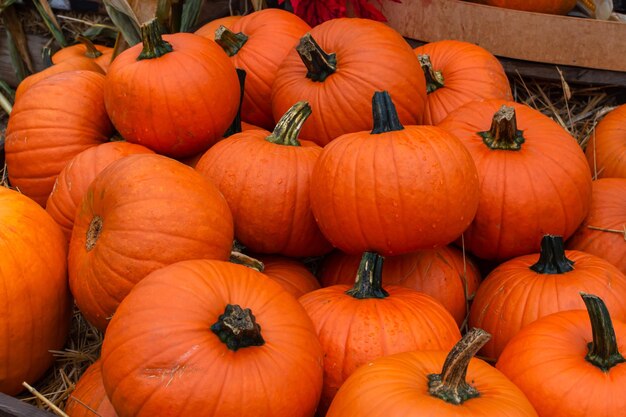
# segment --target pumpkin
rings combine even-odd
[[[546,234],[562,235],[565,240],[572,235],[588,213],[591,201],[591,175],[582,150],[576,140],[559,125],[543,114],[525,105],[501,100],[485,100],[467,103],[449,114],[438,126],[458,137],[468,149],[475,161],[480,179],[479,204],[474,220],[464,234],[464,242],[468,251],[483,259],[503,260],[538,252],[542,236]]]
[[[337,285],[320,289],[304,295],[299,299],[312,320],[324,351],[324,384],[318,412],[323,416],[341,385],[358,367],[379,357],[401,352],[419,350],[438,350],[451,348],[461,335],[453,317],[436,301],[428,295],[401,286],[382,286],[382,256],[372,252],[365,252],[362,257],[353,287],[346,285]]]
[[[81,58],[84,60],[89,60],[94,62],[100,66],[103,72],[106,72],[112,60],[114,49],[103,45],[95,45],[87,38],[79,34],[76,39],[79,43],[75,45],[69,46],[61,49],[52,55],[51,59],[54,64],[58,64],[64,61],[76,58]]]
[[[306,102],[298,102],[281,119],[272,132],[261,130],[248,130],[220,141],[206,152],[196,165],[196,170],[216,185],[227,200],[233,215],[236,239],[252,252],[299,257],[321,255],[330,251],[332,247],[320,232],[310,207],[310,184],[313,168],[323,149],[311,141],[298,141],[299,129],[312,111]]]
[[[143,43],[129,48],[116,57],[107,74],[105,89],[105,105],[114,125],[125,140],[143,145],[158,153],[177,158],[188,157],[205,150],[220,139],[235,117],[239,101],[240,89],[236,71],[226,54],[214,42],[197,35],[185,33],[161,36],[156,19],[142,26]]]
[[[369,130],[374,122],[371,113],[371,98],[375,91],[388,91],[395,101],[401,123],[412,125],[421,122],[426,99],[426,91],[424,75],[416,62],[411,48],[399,33],[383,23],[361,18],[338,18],[321,23],[304,36],[296,48],[291,50],[279,67],[275,82],[272,87],[272,110],[275,118],[281,117],[293,103],[301,100],[309,102],[312,108],[312,116],[303,127],[301,137],[324,146],[332,140],[346,133]]]
[[[275,79],[278,68],[289,51],[295,47],[299,40],[311,28],[306,22],[294,14],[280,9],[270,8],[257,11],[238,19],[229,26],[222,26],[216,31],[215,40],[225,51],[230,57],[235,67],[245,70],[248,75],[242,107],[242,120],[268,130],[272,129],[276,123],[272,114],[271,99],[271,89]]]
[[[576,0],[535,0],[531,1],[525,0],[471,0],[475,2],[492,6],[523,11],[539,13],[565,15],[576,6]]]
[[[87,149],[70,160],[60,173],[55,182],[54,187],[46,203],[46,210],[62,229],[68,242],[71,237],[76,211],[87,189],[97,174],[111,163],[128,155],[140,153],[153,153],[148,149],[139,145],[118,141],[101,144]]]
[[[90,365],[80,378],[71,394],[67,400],[64,411],[70,417],[92,417],[96,416],[103,417],[118,417],[106,394],[103,383],[102,376],[101,360],[98,360]]]
[[[228,28],[231,28],[235,22],[236,22],[243,17],[240,15],[231,15],[209,21],[194,32],[195,34],[206,38],[211,40],[215,40],[215,32],[220,26],[224,26]]]
[[[213,260],[190,260],[177,263],[155,271],[138,284],[121,304],[107,331],[102,350],[104,384],[108,395],[120,416],[142,417],[146,416],[267,417],[313,417],[320,395],[322,382],[322,351],[314,329],[302,306],[279,285],[260,273],[244,266]]]
[[[69,271],[70,287],[79,308],[87,320],[103,331],[118,305],[136,283],[154,270],[178,261],[188,259],[228,259],[233,239],[232,217],[226,202],[215,186],[188,166],[163,156],[152,154],[139,154],[125,157],[114,162],[98,174],[85,193],[77,210],[69,250]]]
[[[67,250],[61,230],[45,211],[29,198],[17,192],[0,186],[0,285],[2,289],[0,297],[0,392],[10,395],[16,395],[23,389],[22,382],[33,383],[42,376],[54,360],[51,350],[62,349],[68,334],[72,310],[71,299],[67,283]]]
[[[460,327],[464,321],[469,310],[469,303],[473,298],[480,280],[480,272],[469,258],[464,258],[460,250],[450,246],[444,246],[437,249],[418,251],[402,255],[387,257],[385,261],[385,267],[383,271],[383,279],[387,285],[400,285],[428,294],[441,303],[455,319]],[[324,287],[340,284],[348,284],[353,283],[361,258],[357,255],[348,255],[336,250],[323,260],[319,274],[320,281]]]
[[[471,329],[454,347],[449,353],[445,351],[425,351],[405,352],[381,358],[368,363],[351,375],[340,389],[326,416],[331,417],[450,416],[481,417],[485,416],[536,417],[537,413],[522,392],[500,372],[485,362],[473,356],[489,338],[489,334],[479,329]]]
[[[626,275],[626,178],[603,178],[593,182],[591,207],[588,215],[574,235],[567,242],[568,249],[580,250],[600,257],[610,262]]]
[[[623,104],[607,114],[598,124],[591,135],[585,151],[588,163],[595,178],[609,178],[613,177],[626,178],[626,104]]]
[[[402,126],[388,92],[378,92],[374,94],[372,110],[375,122],[373,130],[343,135],[326,146],[316,164],[311,181],[311,206],[321,231],[334,246],[349,254],[373,251],[389,256],[446,245],[459,237],[471,222],[478,206],[478,179],[475,166],[470,155],[456,137],[434,126]]]
[[[511,340],[502,353],[496,367],[524,392],[540,417],[619,416],[626,408],[626,397],[623,392],[626,381],[626,322],[619,320],[612,321],[610,314],[600,297],[588,294],[582,294],[587,311],[577,310],[563,311],[544,317],[525,327]]]
[[[506,345],[523,327],[544,316],[561,311],[583,308],[583,302],[579,295],[580,291],[596,294],[604,299],[616,318],[626,319],[626,306],[623,301],[626,296],[626,277],[615,267],[603,259],[584,252],[564,250],[562,236],[545,236],[542,241],[540,254],[522,256],[503,263],[488,275],[478,289],[470,310],[469,326],[483,328],[494,336],[482,350],[482,355],[491,360],[496,361]]]
[[[113,132],[113,128],[105,110],[103,98],[104,75],[91,71],[72,71],[56,74],[35,84],[15,103],[7,124],[5,150],[10,183],[23,193],[43,206],[52,190],[57,175],[72,158],[84,150],[108,140]]]
[[[436,125],[443,120],[449,112],[470,101],[495,98],[495,99],[512,100],[512,94],[508,79],[500,62],[495,56],[485,49],[477,45],[467,42],[452,40],[443,40],[426,44],[414,49],[426,78],[427,97],[423,120],[424,124]]]

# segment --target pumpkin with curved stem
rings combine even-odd
[[[196,165],[196,170],[217,185],[228,202],[234,218],[236,238],[251,251],[256,253],[279,254],[296,257],[315,256],[329,252],[333,248],[320,232],[310,207],[310,184],[313,168],[322,150],[316,143],[298,140],[301,126],[312,112],[307,102],[297,102],[280,120],[272,133],[264,130],[249,130],[232,136],[219,142],[206,152]]]
[[[590,137],[585,151],[587,159],[595,178],[626,178],[626,103],[616,108],[610,112],[598,123]]]
[[[525,327],[508,343],[496,365],[497,369],[502,372],[525,393],[540,417],[620,416],[626,406],[626,397],[623,392],[626,378],[626,322],[612,319],[601,298],[591,294],[582,294],[587,311],[576,310],[564,311],[544,317]]]
[[[389,256],[446,245],[459,237],[471,222],[478,206],[478,179],[474,162],[465,148],[456,137],[435,126],[402,126],[388,92],[376,92],[372,100],[373,130],[346,134],[336,139],[325,147],[314,169],[311,184],[311,204],[314,215],[322,232],[334,246],[349,254],[356,254],[371,250]]]
[[[449,353],[445,351],[421,351],[400,353],[375,360],[359,368],[341,387],[326,416],[331,417],[351,417],[355,416],[370,417],[407,416],[456,416],[481,417],[485,416],[536,417],[537,413],[522,392],[500,372],[485,362],[473,356],[489,338],[489,334],[479,329],[471,329],[454,347]]]
[[[382,270],[383,258],[376,253],[366,252],[362,257],[353,287],[346,285],[337,285],[320,289],[304,295],[299,300],[313,321],[324,351],[324,384],[318,412],[323,416],[340,386],[358,367],[376,358],[405,351],[450,349],[461,334],[452,316],[436,301],[428,295],[404,287],[394,286],[382,287]]]
[[[588,213],[591,201],[591,175],[583,153],[577,141],[558,124],[543,114],[525,105],[501,100],[483,100],[470,102],[451,112],[438,126],[457,136],[470,152],[476,164],[480,178],[479,205],[474,220],[464,234],[464,242],[468,251],[480,258],[502,260],[538,252],[542,236],[546,234],[562,235],[566,240],[573,234]]]
[[[565,15],[576,6],[576,0],[535,0],[531,1],[525,0],[473,0],[471,1],[498,7],[523,11],[540,13]]]
[[[103,383],[102,376],[101,360],[97,360],[82,374],[74,390],[67,400],[64,411],[69,417],[92,417],[96,416],[103,417],[118,417],[106,394]]]
[[[482,355],[492,360],[497,360],[506,345],[523,327],[544,316],[561,311],[575,309],[582,309],[584,305],[579,295],[581,291],[596,294],[603,298],[616,318],[626,319],[626,306],[623,302],[626,296],[626,276],[604,259],[579,251],[564,251],[562,238],[557,236],[546,236],[542,241],[542,249],[540,254],[522,256],[505,262],[490,273],[479,287],[470,310],[469,322],[470,326],[483,328],[494,336],[481,351]]]
[[[310,102],[313,112],[311,117],[303,127],[301,138],[314,141],[323,146],[343,134],[371,129],[373,121],[371,113],[371,98],[375,91],[387,90],[394,99],[401,123],[413,125],[421,122],[426,96],[424,74],[416,63],[413,51],[399,33],[382,23],[360,18],[340,18],[327,21],[315,27],[301,39],[299,45],[289,53],[280,66],[272,91],[272,108],[275,119],[279,117],[296,101],[303,100]]]
[[[141,153],[154,153],[143,146],[118,141],[101,144],[90,148],[80,153],[70,160],[57,177],[54,187],[46,203],[46,210],[59,225],[65,234],[68,244],[71,237],[76,211],[88,187],[98,174],[111,163],[126,156]]]
[[[186,259],[228,259],[233,241],[233,226],[231,213],[226,202],[215,186],[191,168],[167,157],[151,154],[139,154],[125,157],[114,162],[98,174],[85,193],[76,214],[69,252],[69,271],[70,287],[80,310],[88,321],[103,331],[117,307],[134,285],[155,269]]]
[[[200,36],[184,33],[161,35],[157,19],[142,25],[142,43],[129,48],[116,57],[107,74],[105,89],[105,104],[112,122],[125,140],[143,145],[161,154],[176,158],[188,157],[205,150],[220,139],[235,117],[239,101],[240,90],[236,69],[218,45]]]
[[[512,100],[512,94],[508,79],[500,62],[493,54],[481,47],[472,43],[453,40],[443,40],[426,44],[414,49],[426,78],[427,96],[423,122],[427,124],[437,125],[451,111],[470,101],[485,99],[495,99]]]
[[[232,25],[244,16],[238,15],[232,15],[216,19],[208,22],[194,32],[195,34],[206,38],[211,40],[215,40],[215,32],[220,26],[224,26],[231,29]]]
[[[280,9],[271,8],[257,11],[238,19],[230,27],[222,26],[216,32],[215,41],[221,46],[230,57],[235,67],[244,69],[247,73],[248,77],[242,105],[242,120],[268,130],[273,129],[275,122],[271,105],[271,90],[279,66],[289,51],[295,47],[301,37],[311,29],[307,23],[294,14]]]
[[[138,284],[122,303],[108,328],[102,350],[104,385],[111,401],[121,416],[150,417],[167,414],[172,417],[195,416],[218,417],[313,417],[320,395],[322,382],[322,351],[314,329],[302,306],[279,285],[260,273],[244,266],[219,261],[191,260],[177,263],[155,271]]]
[[[92,61],[99,65],[104,72],[106,72],[111,62],[114,49],[103,45],[96,45],[91,42],[91,40],[79,34],[76,39],[79,43],[75,45],[69,46],[61,49],[52,55],[51,59],[54,64],[58,64],[64,61],[76,58],[80,58]]]
[[[56,177],[71,159],[84,150],[107,141],[113,132],[113,128],[105,110],[103,97],[104,75],[90,71],[71,71],[54,75],[33,85],[16,102],[9,119],[6,132],[5,151],[10,183],[22,192],[43,206],[52,190]]]
[[[0,294],[0,392],[13,396],[23,390],[22,382],[35,383],[55,360],[50,350],[57,350],[63,347],[69,330],[72,310],[72,304],[67,282],[67,250],[61,230],[45,211],[32,200],[17,192],[0,186],[0,286],[2,290]]]
[[[385,267],[383,271],[383,280],[388,285],[398,285],[414,289],[431,296],[441,303],[451,314],[459,326],[463,323],[469,310],[468,305],[473,298],[480,281],[480,272],[469,258],[464,259],[461,252],[450,245],[435,249],[419,251],[397,256],[390,256],[385,259]],[[353,283],[361,258],[357,255],[348,255],[336,250],[324,258],[319,275],[320,281],[324,287],[340,284],[349,284]]]
[[[603,178],[593,182],[591,207],[589,213],[577,231],[567,242],[568,249],[580,250],[605,259],[618,268],[626,276],[626,178]]]

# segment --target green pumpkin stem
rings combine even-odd
[[[227,54],[227,55],[231,57],[237,54],[239,51],[248,40],[248,36],[241,32],[235,33],[223,25],[221,25],[216,29],[215,34],[215,42],[218,43]]]
[[[99,51],[91,41],[91,40],[84,36],[80,34],[76,36],[76,40],[85,46],[86,50],[84,55],[89,58],[95,59],[103,55],[101,51]]]
[[[389,296],[388,292],[382,287],[382,267],[384,258],[378,254],[373,252],[365,252],[362,256],[353,288],[346,291],[346,294],[358,299],[363,299],[376,298],[381,299]]]
[[[388,92],[386,90],[381,92],[375,92],[372,99],[373,127],[371,134],[379,134],[387,132],[403,130],[404,128],[400,121],[394,104]]]
[[[52,52],[50,47],[43,47],[42,52],[42,60],[45,67],[46,68],[48,68],[54,65],[52,61]]]
[[[330,75],[336,71],[337,62],[335,53],[327,54],[316,42],[308,32],[301,38],[299,44],[295,47],[298,53],[308,71],[307,72],[306,77],[314,81],[322,82]]]
[[[541,274],[562,274],[574,270],[574,262],[570,260],[566,257],[563,240],[562,236],[546,235],[542,238],[541,245],[540,256],[538,262],[529,267],[532,270]]]
[[[173,51],[172,45],[163,40],[160,25],[157,19],[155,18],[140,26],[143,45],[143,49],[136,60],[151,59],[160,57],[168,53]]]
[[[427,95],[435,91],[440,88],[444,87],[444,78],[442,72],[434,69],[429,55],[425,54],[418,54],[418,60],[426,78]]]
[[[608,309],[602,299],[594,295],[581,293],[584,302],[588,312],[590,319],[592,331],[592,341],[588,345],[588,352],[584,360],[586,360],[606,373],[613,367],[620,363],[626,362],[626,360],[619,351],[616,339],[616,335]]]
[[[516,115],[514,107],[503,105],[495,114],[492,120],[491,127],[489,131],[478,132],[486,146],[493,150],[520,150],[525,140],[523,132],[517,129],[517,124]]]
[[[478,397],[480,394],[477,389],[466,382],[466,376],[468,367],[471,360],[475,355],[490,338],[490,334],[483,330],[476,328],[472,328],[453,348],[447,356],[443,366],[441,374],[432,374],[428,375],[428,387],[430,395],[436,397],[454,405],[458,405],[472,398]]]
[[[311,108],[308,102],[304,101],[299,101],[290,108],[281,118],[270,135],[266,137],[266,140],[275,144],[293,146],[300,146],[300,142],[298,141],[298,137],[303,124],[311,114]]]
[[[229,262],[242,265],[260,272],[264,272],[264,263],[254,258],[237,251],[232,250],[230,255]]]
[[[237,351],[238,349],[253,346],[262,346],[265,342],[261,334],[261,328],[256,322],[254,316],[249,308],[243,309],[238,305],[227,304],[224,313],[220,315],[217,322],[211,326],[211,331],[217,335],[221,342],[225,343],[230,350]]]
[[[228,137],[234,134],[242,132],[242,122],[241,118],[242,106],[244,95],[244,91],[246,75],[246,71],[237,67],[236,70],[240,87],[240,94],[238,110],[234,118],[232,123],[222,137]]]

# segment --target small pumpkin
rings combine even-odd
[[[499,371],[480,359],[473,357],[490,335],[479,329],[472,329],[449,351],[418,351],[395,354],[372,361],[356,370],[341,387],[325,417],[347,417],[362,416],[372,417],[405,416],[455,416],[481,417],[485,416],[536,417],[537,414],[523,393]]]
[[[215,40],[215,32],[220,26],[224,26],[228,28],[231,28],[235,22],[236,22],[243,17],[240,15],[231,15],[212,20],[208,22],[202,26],[194,32],[195,34],[206,38],[211,40]]]
[[[64,61],[76,58],[80,58],[84,60],[89,60],[94,62],[100,66],[103,72],[106,72],[112,60],[114,49],[103,45],[96,45],[89,39],[79,34],[76,39],[79,43],[60,49],[52,55],[51,59],[54,64],[58,64]]]
[[[96,416],[103,417],[118,417],[118,416],[108,398],[105,391],[102,378],[101,360],[99,359],[87,368],[87,369],[80,378],[71,394],[67,400],[64,411],[70,417],[92,417]]]
[[[626,178],[626,103],[609,112],[598,124],[591,135],[587,144],[585,152],[589,165],[595,178]]]

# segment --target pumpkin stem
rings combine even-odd
[[[375,92],[372,99],[372,106],[374,125],[371,134],[379,134],[392,131],[397,131],[405,129],[401,123],[400,123],[398,114],[389,94],[386,90],[381,92]]]
[[[244,91],[246,75],[246,71],[237,67],[236,70],[240,87],[240,96],[238,110],[234,118],[232,123],[222,137],[228,137],[234,134],[242,132],[241,114],[242,106],[244,95]]]
[[[236,55],[243,46],[248,40],[248,36],[241,32],[235,33],[223,25],[220,25],[215,32],[215,42],[219,44],[229,57]]]
[[[227,304],[224,313],[220,315],[217,322],[211,326],[211,329],[228,348],[233,351],[237,351],[238,349],[253,346],[262,346],[265,342],[262,337],[260,325],[256,323],[254,316],[249,308],[243,309],[238,305]]]
[[[330,75],[336,71],[336,66],[337,62],[335,53],[327,54],[316,42],[308,32],[301,38],[299,44],[295,47],[300,57],[307,69],[306,77],[314,81],[322,82]]]
[[[89,58],[95,59],[103,55],[101,51],[99,51],[91,41],[91,40],[84,36],[80,34],[76,36],[76,40],[83,44],[85,46],[86,50],[84,55]]]
[[[264,263],[254,258],[237,251],[231,251],[229,262],[236,264],[243,265],[249,268],[254,269],[260,272],[264,272]]]
[[[466,382],[466,375],[469,364],[471,360],[474,356],[490,338],[490,334],[483,330],[476,328],[472,328],[453,348],[447,356],[443,366],[441,374],[432,374],[428,375],[428,383],[430,395],[441,399],[451,404],[458,405],[470,399],[480,395],[477,389]]]
[[[52,56],[52,52],[50,47],[44,47],[42,50],[42,60],[45,68],[48,68],[55,64],[53,64],[51,56]]]
[[[358,299],[363,299],[376,298],[381,299],[389,296],[388,292],[382,288],[382,267],[384,259],[382,256],[374,252],[364,252],[359,267],[353,288],[346,291],[346,294]]]
[[[426,78],[427,95],[435,91],[440,88],[444,87],[444,78],[442,72],[434,69],[429,54],[418,54],[418,60]]]
[[[294,146],[300,146],[300,142],[298,141],[298,137],[303,124],[312,112],[311,108],[308,102],[304,101],[299,101],[290,108],[281,118],[270,135],[266,137],[266,140],[274,144]]]
[[[602,299],[597,296],[589,294],[580,293],[586,306],[590,319],[592,330],[593,339],[588,345],[588,352],[585,358],[586,360],[606,373],[615,365],[626,362],[626,360],[620,353],[618,349],[615,332],[610,315],[606,306]]]
[[[101,216],[95,215],[89,225],[86,236],[86,242],[85,246],[87,251],[91,251],[95,246],[98,239],[101,233],[103,224],[103,220]]]
[[[162,39],[162,32],[158,20],[155,18],[140,26],[143,45],[143,49],[136,60],[151,59],[160,57],[168,53],[173,51],[172,45]]]
[[[495,114],[492,120],[490,131],[478,132],[478,135],[482,137],[485,144],[492,150],[520,150],[525,140],[522,131],[517,129],[517,123],[515,110],[512,106],[503,105]]]
[[[573,270],[574,261],[569,260],[566,256],[562,236],[546,235],[542,238],[541,245],[540,256],[538,262],[531,266],[530,269],[541,274],[562,274]]]

